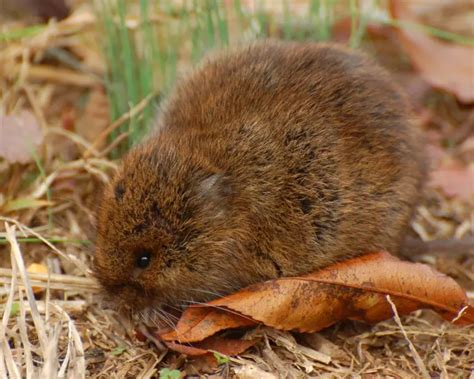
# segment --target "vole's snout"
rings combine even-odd
[[[138,284],[129,282],[127,283],[109,286],[104,286],[104,290],[108,296],[114,300],[112,306],[120,310],[127,311],[125,312],[139,310],[149,306],[150,301],[146,295],[146,291]]]

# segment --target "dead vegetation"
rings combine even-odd
[[[93,250],[95,210],[101,187],[117,164],[107,156],[118,142],[107,142],[104,136],[141,111],[147,99],[114,122],[109,119],[108,104],[103,81],[106,66],[97,43],[96,19],[87,4],[79,1],[70,18],[36,28],[30,25],[22,37],[4,37],[18,29],[18,21],[3,20],[0,61],[0,115],[13,115],[24,110],[33,115],[44,139],[27,162],[15,163],[0,159],[0,306],[2,317],[0,337],[0,376],[6,378],[34,377],[147,378],[157,377],[161,368],[169,368],[168,375],[201,375],[211,373],[216,377],[235,376],[239,378],[318,377],[468,377],[473,375],[474,359],[474,327],[452,326],[430,311],[420,311],[371,326],[355,322],[343,322],[322,332],[310,334],[294,334],[263,328],[249,331],[244,338],[259,338],[259,342],[244,354],[222,360],[220,367],[212,367],[207,360],[194,360],[178,354],[160,350],[161,345],[136,334],[132,326],[105,307],[97,293],[98,288],[88,268]],[[427,135],[435,173],[412,225],[412,235],[425,240],[468,237],[474,234],[473,164],[474,160],[474,109],[443,90],[430,88],[412,68],[397,43],[393,31],[381,26],[371,34],[367,48],[377,54],[406,88],[415,108],[417,122]],[[422,254],[416,258],[453,277],[467,290],[470,300],[474,300],[474,256],[468,253],[452,256],[445,254]],[[26,273],[27,267],[34,262],[47,266],[49,274]],[[68,51],[67,57],[57,55],[58,51]],[[0,134],[3,143],[8,140],[8,135]],[[117,138],[127,138],[126,132]]]

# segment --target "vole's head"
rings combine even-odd
[[[185,305],[189,301],[204,301],[233,290],[238,279],[229,277],[229,266],[233,258],[228,253],[234,240],[228,234],[232,201],[234,196],[233,190],[225,175],[183,147],[178,149],[161,138],[155,138],[133,150],[124,158],[121,166],[104,194],[99,214],[97,248],[93,271],[117,307],[135,312],[147,309],[159,309],[167,305],[172,306]]]

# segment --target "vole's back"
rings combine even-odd
[[[157,133],[127,154],[104,194],[99,213],[97,247],[94,268],[97,277],[119,306],[134,309],[159,309],[166,304],[174,307],[223,295],[253,283],[281,276],[301,275],[362,253],[383,249],[396,254],[405,234],[419,194],[423,175],[423,162],[417,137],[411,126],[405,101],[384,71],[362,56],[338,47],[306,43],[263,42],[213,57],[180,83],[162,109],[158,122]]]
[[[216,57],[199,69],[180,85],[166,106],[160,122],[165,133],[176,139],[176,143],[202,156],[225,175],[232,184],[232,213],[239,224],[234,226],[247,231],[252,242],[246,249],[253,249],[263,257],[270,257],[278,274],[289,275],[300,274],[364,252],[383,249],[396,253],[402,241],[420,191],[423,167],[419,143],[408,118],[407,104],[384,71],[362,56],[341,48],[312,44],[293,44],[272,42]]]

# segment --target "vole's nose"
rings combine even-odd
[[[116,299],[124,309],[133,310],[141,309],[147,306],[149,301],[146,299],[144,290],[141,286],[137,284],[132,282],[127,282],[129,283],[107,287],[106,290],[108,294],[112,299]]]

